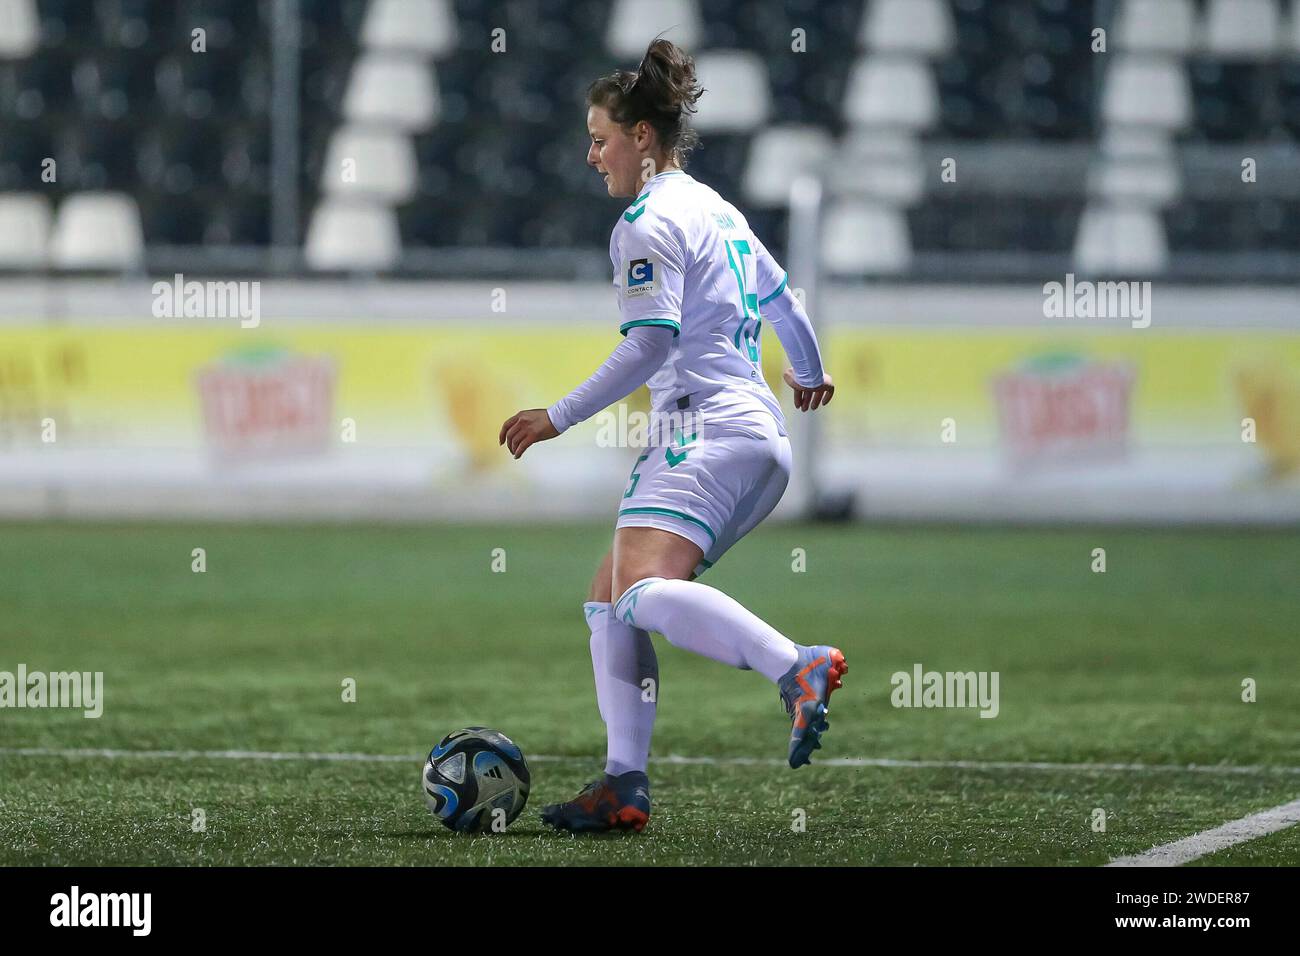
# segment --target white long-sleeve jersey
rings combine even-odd
[[[669,412],[688,407],[705,422],[728,423],[745,430],[746,419],[755,414],[772,415],[783,435],[786,429],[780,405],[761,374],[760,331],[763,319],[770,321],[790,359],[799,385],[822,385],[823,371],[816,338],[804,310],[788,287],[786,274],[750,229],[743,215],[713,189],[677,169],[656,175],[617,221],[609,246],[623,334],[642,326],[672,333],[637,334],[638,342],[625,341],[589,381],[547,410],[554,425],[560,432],[628,394],[648,380],[654,412]]]

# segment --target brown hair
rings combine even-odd
[[[686,116],[696,110],[696,102],[704,92],[696,80],[694,59],[666,38],[656,38],[650,44],[637,71],[619,70],[595,81],[587,92],[587,104],[605,109],[613,121],[626,129],[645,119],[657,133],[661,146],[683,166],[699,140],[697,132],[685,124]]]

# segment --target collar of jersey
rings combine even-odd
[[[679,175],[683,176],[687,175],[684,170],[678,169],[674,169],[659,173],[647,180],[646,188],[634,201],[634,205],[649,194],[650,186],[656,181],[670,176]]]

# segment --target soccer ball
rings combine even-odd
[[[530,774],[521,749],[502,733],[483,727],[470,727],[447,735],[429,754],[422,775],[422,783],[428,808],[446,827],[458,832],[500,832],[521,813],[526,803],[530,788]]]

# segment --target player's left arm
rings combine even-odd
[[[801,303],[788,286],[788,276],[756,237],[758,288],[772,290],[760,301],[761,317],[769,321],[792,364],[783,373],[784,382],[794,391],[794,406],[804,412],[829,403],[834,393],[834,385],[823,367],[817,340],[809,318]]]

